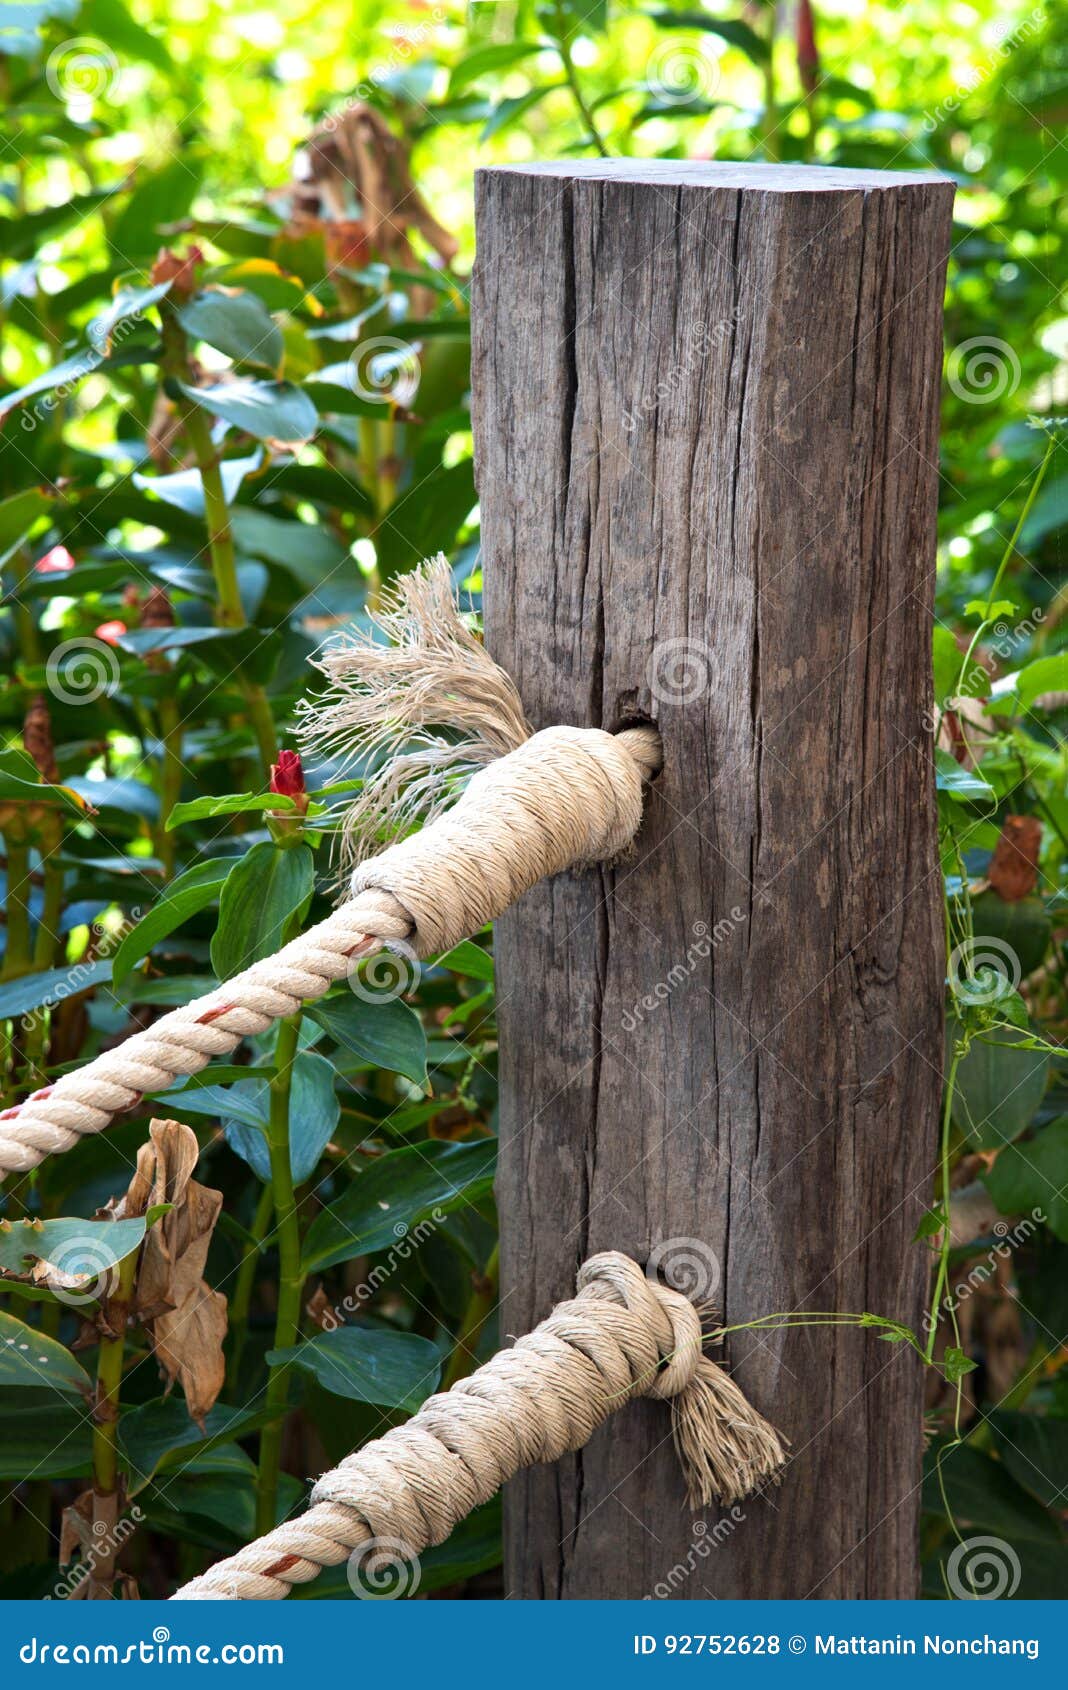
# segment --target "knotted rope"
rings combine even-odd
[[[458,1523],[524,1467],[553,1460],[586,1444],[609,1415],[637,1396],[671,1400],[674,1441],[693,1508],[737,1502],[769,1482],[778,1482],[786,1457],[777,1432],[754,1411],[733,1381],[704,1355],[701,1312],[680,1293],[649,1280],[632,1260],[612,1251],[593,1256],[579,1272],[577,1296],[558,1305],[544,1322],[448,1391],[429,1398],[412,1419],[350,1456],[315,1484],[310,1508],[178,1590],[175,1599],[277,1599],[357,1552],[373,1576],[376,1558],[409,1560],[446,1539]]]
[[[447,564],[441,559],[405,581],[382,623],[401,643],[390,648],[355,640],[325,662],[334,678],[357,671],[333,703],[318,707],[319,738],[329,744],[340,734],[356,735],[361,751],[417,737],[419,748],[391,758],[367,782],[345,829],[354,856],[389,821],[427,811],[437,819],[355,868],[351,898],[322,923],[220,986],[0,1114],[0,1176],[25,1171],[108,1126],[116,1115],[137,1106],[145,1093],[161,1091],[316,999],[381,945],[399,945],[422,959],[445,952],[499,915],[542,878],[570,868],[614,859],[630,845],[641,821],[643,784],[659,768],[659,739],[651,728],[612,733],[558,726],[531,735],[511,682],[463,627],[453,602]],[[422,730],[421,724],[454,720],[461,731],[443,739]],[[457,774],[475,768],[465,788],[458,790]]]

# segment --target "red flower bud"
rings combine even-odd
[[[271,792],[296,798],[304,794],[306,790],[301,759],[298,753],[284,749],[279,752],[277,764],[272,765],[269,789]]]
[[[121,636],[127,632],[127,625],[122,621],[117,619],[101,623],[94,631],[96,638],[110,645],[116,645]]]

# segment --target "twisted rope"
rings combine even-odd
[[[560,727],[543,730],[477,772],[450,811],[356,869],[352,898],[319,925],[206,995],[164,1016],[152,1026],[0,1114],[0,1175],[31,1170],[50,1155],[71,1149],[83,1135],[102,1132],[118,1114],[136,1107],[146,1092],[159,1092],[297,1010],[348,976],[357,961],[383,945],[402,944],[422,959],[448,950],[499,915],[540,879],[580,865],[613,859],[630,845],[641,821],[642,783],[659,767],[659,741],[653,729],[631,729],[614,736],[600,730]]]
[[[756,1413],[730,1378],[704,1356],[700,1311],[681,1294],[648,1279],[634,1261],[612,1251],[591,1257],[578,1275],[578,1295],[558,1305],[543,1323],[450,1390],[429,1398],[410,1421],[364,1447],[318,1480],[306,1515],[282,1525],[181,1588],[173,1599],[279,1599],[326,1568],[357,1556],[371,1578],[380,1564],[413,1560],[428,1546],[441,1543],[471,1510],[490,1499],[520,1468],[553,1460],[586,1444],[609,1415],[637,1396],[671,1400],[674,1439],[693,1507],[735,1503],[780,1475],[786,1456],[776,1431]]]

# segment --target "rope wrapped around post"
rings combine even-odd
[[[579,1273],[577,1296],[558,1305],[544,1322],[451,1389],[428,1399],[411,1420],[361,1449],[318,1480],[307,1513],[279,1527],[178,1590],[174,1599],[276,1599],[354,1555],[368,1555],[367,1570],[373,1576],[375,1551],[409,1560],[448,1537],[460,1520],[495,1494],[521,1467],[551,1461],[584,1445],[611,1414],[638,1396],[670,1400],[674,1440],[692,1508],[734,1503],[780,1477],[786,1457],[778,1433],[756,1413],[735,1383],[703,1354],[702,1311],[680,1293],[648,1279],[639,1266],[622,1254],[607,1251],[590,1258]]]
[[[202,997],[0,1113],[0,1175],[26,1171],[107,1127],[114,1117],[207,1065],[347,977],[359,960],[383,946],[399,945],[422,959],[447,951],[500,914],[543,877],[620,856],[630,846],[641,822],[644,783],[660,768],[659,738],[653,729],[636,728],[617,733],[558,726],[532,734],[512,684],[465,627],[454,604],[448,564],[441,558],[401,582],[395,603],[379,617],[392,647],[357,638],[326,656],[323,666],[335,681],[334,702],[306,705],[304,740],[352,754],[387,753],[379,771],[370,773],[344,827],[350,857],[358,860],[382,835],[426,814],[427,825],[355,867],[350,898],[322,923]],[[445,725],[446,736],[427,731],[427,724]]]

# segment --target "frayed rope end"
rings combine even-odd
[[[702,1355],[688,1385],[672,1399],[672,1423],[675,1448],[686,1481],[689,1506],[695,1511],[717,1503],[728,1506],[738,1503],[772,1483],[778,1484],[787,1460],[786,1447],[776,1430],[755,1410],[733,1380],[712,1361]]]
[[[469,776],[490,761],[514,750],[532,735],[511,678],[488,656],[480,640],[461,617],[448,560],[440,554],[400,578],[370,618],[386,642],[364,632],[345,633],[327,645],[316,664],[332,683],[325,696],[298,704],[297,738],[306,756],[335,758],[343,768],[362,763],[363,785],[345,815],[340,828],[341,873],[346,873],[393,838],[435,818],[454,801]]]

